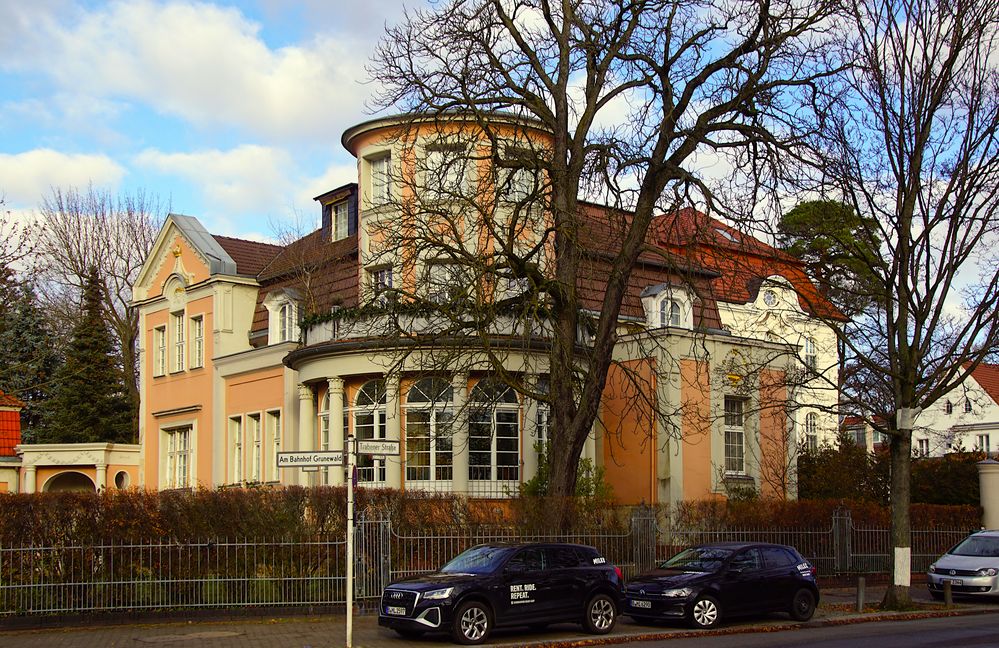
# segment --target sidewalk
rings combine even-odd
[[[169,647],[218,648],[301,648],[338,647],[345,645],[345,618],[342,614],[316,617],[242,618],[238,620],[154,623],[10,631],[0,630],[0,645],[21,648]],[[544,632],[529,632],[522,630],[496,631],[487,645],[505,648],[532,646],[550,646],[571,642],[577,646],[591,642],[602,644],[705,634],[675,625],[643,626],[622,617],[611,635],[600,637],[586,634],[576,625],[557,625]],[[822,602],[813,620],[803,626],[863,622],[918,616],[977,613],[999,613],[999,603],[960,603],[950,610],[937,603],[927,610],[901,613],[853,613],[855,594],[853,587],[822,590]],[[400,639],[394,632],[378,627],[375,615],[355,616],[353,645],[357,648],[406,648],[451,645],[446,637],[438,636],[412,641]],[[715,631],[728,634],[767,631],[798,626],[781,614],[765,618],[746,621],[736,620]],[[872,587],[867,590],[868,605],[876,606],[884,592],[884,587]],[[931,607],[928,592],[913,587],[913,596],[921,604]]]

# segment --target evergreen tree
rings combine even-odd
[[[0,356],[0,390],[17,397],[26,404],[21,413],[22,438],[28,443],[34,440],[42,425],[42,416],[46,401],[50,397],[53,377],[59,364],[59,356],[52,343],[52,334],[31,282],[18,283],[14,280],[3,283],[0,293],[4,301],[0,314],[0,348],[3,352]]]
[[[38,441],[51,443],[100,442],[104,441],[126,443],[135,441],[131,423],[129,402],[121,377],[119,362],[103,313],[101,278],[95,266],[89,270],[84,286],[80,319],[74,327],[64,363],[56,373],[53,396],[48,402],[45,425]]]

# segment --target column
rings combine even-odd
[[[95,480],[96,490],[99,492],[106,489],[107,485],[107,464],[99,463],[96,466],[96,482]]]
[[[461,372],[452,377],[453,401],[453,409],[454,415],[452,427],[453,474],[452,491],[466,496],[469,492],[469,440],[467,403],[468,381],[468,373]]]
[[[28,466],[24,467],[23,488],[22,493],[36,493],[36,468],[33,464]]]
[[[400,441],[400,455],[395,457],[386,457],[386,486],[395,489],[400,489],[403,482],[402,476],[404,465],[402,459],[401,428],[401,412],[400,379],[398,375],[393,374],[385,378],[386,388],[386,440]]]
[[[345,447],[344,412],[343,400],[344,392],[344,381],[339,376],[328,377],[328,386],[330,398],[329,414],[330,444],[330,451],[343,450],[345,454],[349,450]],[[344,475],[344,470],[340,468],[330,467],[330,484],[334,486],[341,486],[345,484]]]
[[[539,439],[538,434],[538,402],[532,398],[524,397],[523,416],[524,423],[521,438],[520,458],[521,472],[521,482],[527,481],[536,476],[538,468],[538,458],[535,446]]]
[[[999,462],[989,459],[977,463],[980,485],[980,501],[983,511],[983,526],[987,529],[994,529],[999,528]]]
[[[299,424],[297,444],[296,450],[301,451],[314,450],[315,428],[315,414],[312,389],[304,383],[298,386],[299,404]],[[286,480],[286,483],[309,485],[312,481],[309,477],[310,473],[304,473],[301,469],[285,468],[284,470],[292,472],[291,479]]]

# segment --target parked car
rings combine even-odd
[[[615,626],[620,606],[623,583],[620,569],[612,565],[593,547],[570,544],[531,543],[527,544],[496,543],[479,545],[460,554],[434,573],[415,576],[390,583],[383,593],[379,613],[379,625],[393,629],[406,638],[430,632],[449,632],[454,641],[463,644],[479,644],[486,640],[495,627],[506,626],[544,627],[555,622],[580,622],[589,633],[606,634]]]
[[[932,596],[939,600],[944,598],[944,584],[950,582],[952,594],[963,596],[989,596],[999,594],[999,531],[977,531],[950,549],[929,567],[927,577],[927,585]]]
[[[794,620],[805,621],[811,618],[819,599],[814,567],[792,547],[760,543],[717,543],[689,548],[660,564],[657,569],[630,580],[626,588],[623,613],[640,623],[661,620],[684,620],[696,628],[714,628],[723,618],[774,612],[788,612]]]

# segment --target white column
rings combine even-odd
[[[531,398],[525,397],[523,411],[524,424],[522,428],[521,441],[521,482],[527,481],[536,476],[538,468],[538,457],[534,447],[538,440],[538,402]]]
[[[452,380],[454,417],[452,426],[453,474],[452,488],[454,493],[467,495],[469,491],[469,439],[467,401],[468,373],[461,372],[455,375]]]
[[[987,529],[994,529],[999,528],[999,462],[989,459],[977,463],[980,485],[980,501],[983,511],[983,526]]]
[[[23,486],[23,493],[36,493],[36,467],[32,465],[28,466],[24,467]]]
[[[107,464],[99,463],[96,466],[96,490],[99,492],[107,488]]]
[[[401,412],[400,379],[398,375],[390,375],[385,379],[386,385],[386,440],[400,441],[400,455],[395,457],[386,457],[386,487],[400,489],[403,483],[402,476],[404,465],[402,461],[401,428]]]
[[[328,384],[330,399],[329,414],[330,444],[330,450],[334,451],[339,450],[347,451],[345,444],[345,432],[343,423],[344,413],[343,401],[344,389],[344,381],[339,376],[328,377]],[[344,469],[330,467],[330,484],[334,486],[344,486]]]
[[[297,444],[296,450],[301,451],[314,450],[315,432],[314,428],[316,415],[314,410],[312,389],[304,383],[298,386],[299,404],[299,424]],[[310,483],[309,473],[305,473],[298,469],[282,469],[292,473],[286,483],[305,485]]]

